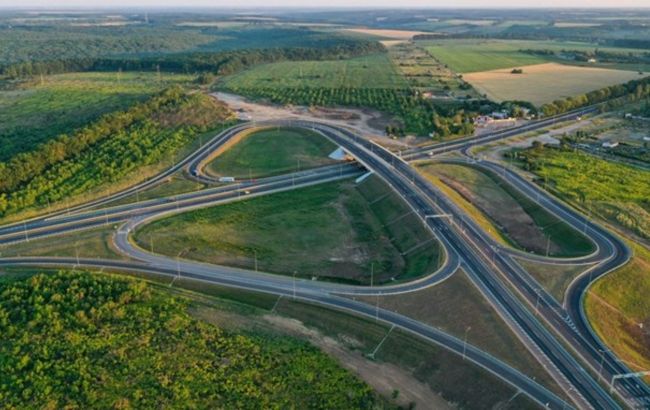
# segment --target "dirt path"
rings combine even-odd
[[[223,92],[218,92],[211,94],[216,98],[224,102],[232,109],[239,112],[252,121],[260,121],[286,119],[316,120],[338,126],[352,128],[379,143],[384,145],[410,147],[409,140],[401,139],[392,139],[386,136],[383,129],[390,119],[380,112],[368,109],[334,108],[311,108],[300,106],[286,106],[263,104],[249,100],[241,96]]]
[[[369,360],[358,353],[345,348],[337,341],[330,337],[322,335],[318,331],[305,327],[302,322],[294,319],[273,315],[265,315],[264,319],[276,328],[281,328],[296,336],[306,338],[313,344],[329,355],[336,358],[342,366],[355,373],[380,394],[385,397],[391,397],[393,390],[399,390],[399,396],[394,402],[401,406],[408,407],[410,403],[414,403],[416,409],[444,410],[453,408],[443,398],[436,394],[425,384],[418,381],[401,368],[389,363],[380,363]]]

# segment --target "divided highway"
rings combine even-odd
[[[186,168],[199,179],[203,161],[233,137],[252,125],[243,124],[225,131],[181,162],[155,178],[107,199],[99,200],[75,209],[76,213],[51,215],[0,228],[0,245],[13,243],[90,228],[122,224],[113,238],[117,249],[139,262],[65,258],[1,258],[0,266],[70,266],[99,267],[118,270],[150,272],[183,277],[303,299],[351,311],[393,324],[438,344],[458,354],[463,350],[462,341],[424,324],[398,314],[346,298],[340,295],[378,295],[410,292],[434,285],[449,277],[462,265],[474,282],[519,337],[581,408],[611,409],[621,407],[572,354],[571,349],[597,373],[598,363],[604,363],[600,372],[608,377],[628,370],[610,353],[605,356],[597,353],[602,344],[591,330],[582,311],[582,298],[591,281],[628,261],[629,251],[620,240],[531,184],[512,171],[491,163],[480,163],[484,168],[504,174],[506,181],[527,195],[537,197],[541,204],[575,228],[582,226],[599,248],[589,259],[600,263],[588,276],[584,275],[573,283],[563,307],[546,293],[540,296],[541,287],[511,258],[511,254],[495,246],[494,241],[423,177],[409,164],[394,154],[365,140],[349,130],[319,123],[303,121],[275,121],[266,124],[296,126],[314,129],[347,150],[366,168],[385,180],[421,218],[445,249],[445,262],[437,272],[416,281],[372,288],[302,280],[175,259],[151,253],[136,247],[129,239],[129,233],[140,225],[153,219],[190,210],[328,181],[360,175],[364,170],[355,163],[328,167],[164,198],[97,210],[79,211],[115,200],[159,183],[174,172]],[[523,374],[475,347],[468,346],[467,358],[517,388],[542,405],[552,408],[567,408],[567,403]],[[408,152],[403,157],[413,159],[428,156],[428,152],[445,152],[514,135],[532,129],[526,128],[474,139],[469,139]],[[629,406],[640,406],[649,397],[647,385],[636,378],[617,384],[617,391]],[[559,334],[570,346],[569,350],[548,327]],[[568,113],[565,118],[573,118],[590,111]],[[542,323],[529,308],[534,305]],[[539,128],[550,124],[539,122],[533,126]],[[453,219],[440,216],[453,215]]]

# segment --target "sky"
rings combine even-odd
[[[455,0],[451,2],[447,0],[311,0],[307,2],[303,0],[249,0],[245,2],[238,2],[230,0],[113,0],[109,2],[102,0],[0,0],[0,8],[27,8],[31,7],[44,8],[106,8],[127,7],[166,8],[191,7],[230,8],[279,7],[297,7],[301,8],[326,7],[389,8],[450,8],[465,7],[480,8],[513,7],[521,8],[530,7],[542,7],[546,8],[561,7],[592,8],[605,7],[610,8],[614,7],[621,8],[650,7],[650,0],[546,0],[542,1],[536,0]]]

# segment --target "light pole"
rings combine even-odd
[[[293,274],[293,299],[295,302],[296,296],[296,277],[297,271],[294,271]]]
[[[463,360],[465,360],[466,356],[466,352],[467,338],[469,330],[471,330],[471,326],[468,326],[465,331],[464,337],[463,350]]]
[[[258,271],[258,267],[257,252],[255,248],[254,253],[254,262],[255,270],[256,272]]]

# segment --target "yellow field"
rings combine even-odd
[[[417,31],[399,30],[377,29],[343,29],[343,31],[363,34],[376,36],[385,38],[389,39],[402,40],[406,40],[410,39],[416,35],[423,34],[431,34],[425,32]]]
[[[488,98],[496,101],[515,100],[529,101],[537,105],[551,102],[556,99],[573,96],[615,84],[622,83],[641,77],[637,72],[599,68],[571,66],[554,63],[546,63],[521,67],[524,74],[511,74],[512,68],[502,69],[465,74],[463,78],[471,84],[482,94],[487,94]]]

